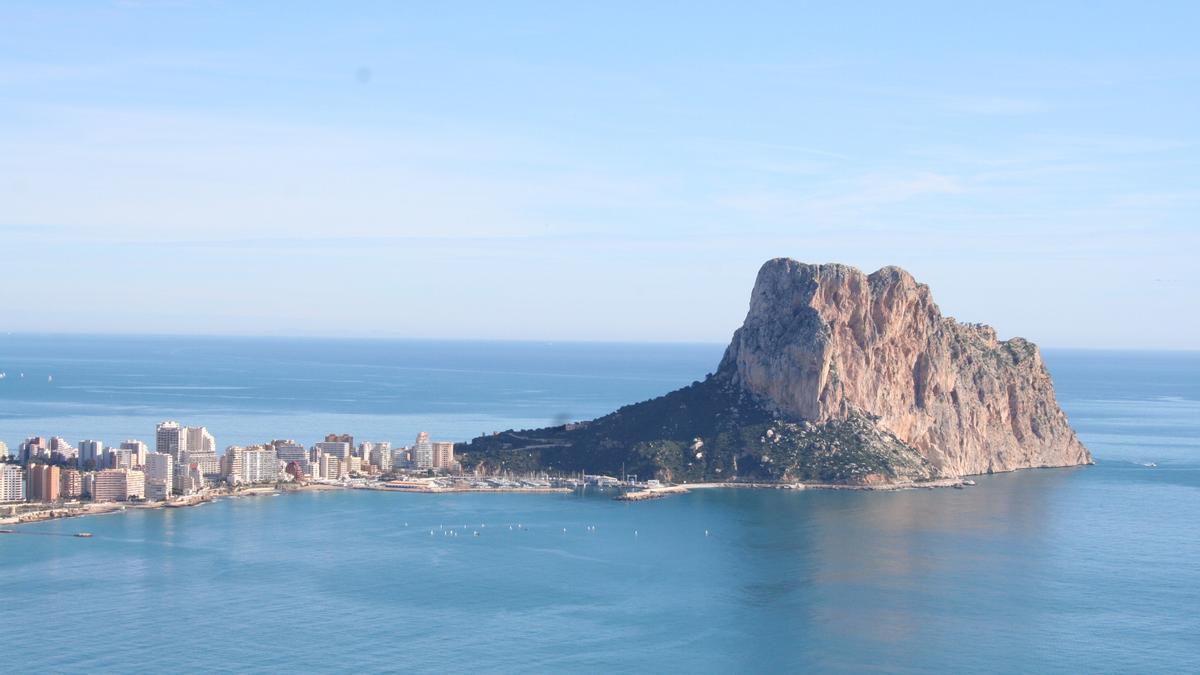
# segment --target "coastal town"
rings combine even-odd
[[[411,446],[394,448],[389,441],[356,441],[351,434],[332,434],[308,446],[293,440],[274,440],[250,446],[230,445],[218,456],[215,437],[204,426],[187,426],[175,421],[163,421],[156,426],[153,446],[135,438],[110,447],[100,440],[88,439],[73,445],[61,437],[29,437],[13,452],[0,441],[0,524],[11,524],[136,508],[171,508],[201,504],[218,497],[285,491],[347,488],[410,492],[457,492],[478,491],[569,492],[588,481],[598,485],[619,484],[618,479],[606,477],[561,478],[548,476],[464,475],[455,457],[454,442],[432,440],[428,432],[420,432]]]

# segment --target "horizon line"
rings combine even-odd
[[[426,337],[395,335],[344,335],[309,333],[304,334],[246,333],[227,333],[115,332],[95,331],[83,332],[61,331],[9,331],[0,332],[0,338],[16,337],[144,338],[282,340],[308,341],[418,342],[534,344],[618,345],[623,346],[647,345],[660,346],[706,346],[723,347],[728,346],[729,342],[629,339],[527,338],[511,338]],[[1166,353],[1195,354],[1200,353],[1200,348],[1110,346],[1106,347],[1061,345],[1046,345],[1029,340],[1041,350]],[[1009,340],[1022,336],[1011,336]]]

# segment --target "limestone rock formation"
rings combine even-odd
[[[941,315],[928,288],[893,266],[868,275],[845,265],[812,265],[776,258],[761,268],[744,325],[736,331],[715,375],[657,398],[629,405],[593,421],[533,430],[507,431],[477,438],[456,449],[467,469],[522,472],[535,470],[650,475],[669,481],[778,481],[860,486],[903,485],[950,477],[1027,468],[1084,464],[1092,461],[1056,402],[1053,384],[1035,345],[1020,338],[999,341],[991,327],[962,324]]]
[[[766,405],[785,416],[820,423],[863,413],[923,455],[942,476],[956,476],[1033,467],[1065,466],[1091,463],[1091,456],[1077,438],[1055,398],[1054,387],[1036,346],[1021,338],[999,341],[992,327],[962,323],[942,316],[927,287],[901,268],[887,267],[868,275],[855,268],[837,264],[812,265],[782,258],[768,261],[759,272],[744,325],[736,331],[716,375],[760,398]]]

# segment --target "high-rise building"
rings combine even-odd
[[[145,465],[147,499],[162,500],[169,498],[173,490],[174,470],[174,460],[168,453],[149,453]]]
[[[30,437],[25,439],[20,445],[18,449],[18,461],[23,464],[40,459],[49,459],[50,455],[50,449],[48,440],[42,437]]]
[[[216,454],[216,445],[214,437],[207,431],[206,427],[187,427],[187,449],[189,453]]]
[[[78,455],[78,450],[63,438],[55,436],[51,438],[49,443],[50,455],[52,461],[59,462],[70,462],[77,459]]]
[[[220,469],[222,477],[231,484],[235,484],[241,482],[241,477],[243,468],[245,448],[241,446],[232,445],[227,447],[224,454],[221,459],[221,465]]]
[[[135,467],[133,453],[133,451],[125,448],[109,448],[106,453],[108,458],[104,468],[123,469],[131,469]]]
[[[309,473],[309,456],[307,451],[304,446],[293,440],[275,440],[271,444],[275,449],[277,458],[286,464],[293,461],[298,463],[301,471],[306,474]]]
[[[353,451],[354,445],[354,439],[352,435],[348,434],[327,434],[324,440],[325,442],[336,443],[347,443]]]
[[[123,501],[135,499],[141,499],[145,497],[145,476],[141,471],[126,469],[108,469],[98,472],[95,477],[92,494],[94,501],[100,502]]]
[[[25,471],[17,464],[2,463],[0,467],[0,502],[20,502],[26,499],[25,483]]]
[[[81,497],[83,493],[82,484],[82,476],[79,470],[72,468],[67,468],[62,470],[61,477],[60,492],[60,496],[65,499],[77,499]]]
[[[176,493],[182,495],[190,495],[195,494],[204,488],[204,477],[198,465],[184,462],[185,463],[176,463],[173,468],[174,476],[174,482],[173,486]]]
[[[26,494],[29,501],[42,502],[54,502],[59,500],[61,487],[61,470],[59,466],[44,464],[35,464],[28,467],[26,486]]]
[[[456,464],[454,454],[454,442],[433,442],[433,467],[435,468],[448,470],[454,468]]]
[[[338,457],[328,454],[322,454],[320,460],[320,473],[322,478],[329,480],[336,480],[345,476],[345,463],[341,461]]]
[[[246,450],[243,454],[240,477],[244,483],[254,483],[271,482],[277,480],[279,472],[279,461],[274,448],[260,446]]]
[[[156,428],[155,447],[155,452],[171,455],[177,463],[180,459],[180,454],[186,451],[188,438],[187,429],[175,421],[165,421],[158,424]]]
[[[132,439],[121,442],[120,448],[131,451],[131,461],[134,466],[141,467],[145,466],[149,452],[148,445],[140,440]]]
[[[316,443],[313,447],[326,455],[331,455],[343,461],[352,454],[352,449],[350,443],[343,441],[326,441]]]
[[[88,439],[79,442],[79,467],[87,471],[103,468],[107,460],[105,452],[105,446],[102,441]]]
[[[417,435],[413,450],[413,461],[416,467],[422,469],[427,469],[434,468],[435,464],[433,445],[427,432],[421,432]]]
[[[364,442],[360,444],[360,456],[369,463],[377,467],[382,471],[390,471],[392,467],[392,452],[390,442]]]

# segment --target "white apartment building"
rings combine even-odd
[[[278,478],[279,470],[279,462],[275,449],[259,448],[245,450],[243,454],[240,476],[242,482],[249,483],[274,482]]]
[[[365,460],[374,465],[384,472],[391,470],[393,466],[391,444],[385,441],[383,442],[365,442],[360,444],[361,455]]]
[[[345,464],[337,456],[326,454],[322,454],[320,460],[320,474],[323,479],[334,480],[344,477]]]
[[[25,484],[25,471],[17,464],[0,464],[0,502],[22,502],[26,499]]]
[[[145,465],[147,498],[157,500],[167,499],[173,491],[174,473],[174,459],[169,454],[161,453],[149,453]]]
[[[343,461],[352,454],[352,446],[346,442],[342,442],[323,441],[314,444],[314,449],[318,450],[325,455],[331,455]]]
[[[416,467],[422,469],[427,469],[434,468],[435,464],[433,445],[427,432],[421,432],[416,436],[416,441],[413,447],[413,461]]]
[[[140,471],[125,469],[107,469],[96,473],[92,489],[93,500],[99,502],[123,501],[145,498],[145,474]]]

